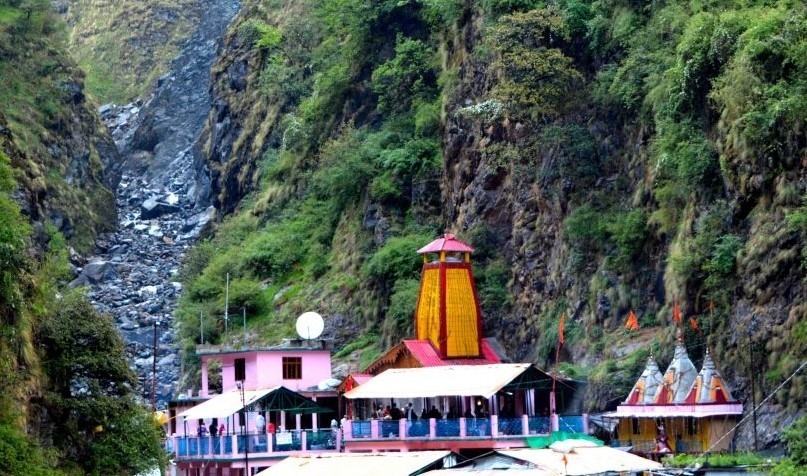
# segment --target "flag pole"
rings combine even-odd
[[[556,384],[557,378],[559,357],[561,348],[564,341],[564,330],[565,312],[561,314],[561,318],[559,323],[558,342],[556,348],[555,368],[553,373],[552,386],[552,390],[550,396],[550,416],[556,415]]]

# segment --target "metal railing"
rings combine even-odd
[[[495,415],[487,418],[431,419],[419,419],[411,422],[404,420],[349,420],[346,429],[346,441],[393,439],[438,439],[442,438],[455,439],[469,439],[485,437],[492,438],[509,438],[533,435],[547,435],[555,431],[563,431],[569,433],[585,433],[587,429],[586,415],[580,416],[569,415],[563,416],[555,415],[551,417],[543,416],[525,416],[502,418]]]
[[[250,455],[257,455],[275,453],[309,451],[333,451],[339,447],[339,433],[330,429],[318,429],[314,430],[296,430],[280,433],[249,433],[245,435],[238,434],[218,436],[175,436],[165,439],[164,448],[179,459],[200,459],[233,458],[244,454],[248,451]]]

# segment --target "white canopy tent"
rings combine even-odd
[[[400,369],[390,369],[374,377],[365,383],[345,393],[347,399],[417,398],[432,398],[446,396],[477,396],[490,397],[514,380],[532,366],[528,363],[517,363],[515,364],[498,364],[463,366],[446,366]]]
[[[198,419],[217,418],[222,419],[234,414],[243,408],[248,407],[266,395],[280,387],[273,387],[268,389],[248,390],[244,390],[244,398],[242,402],[241,390],[235,390],[218,395],[208,400],[177,415],[178,418],[185,418],[189,420]]]

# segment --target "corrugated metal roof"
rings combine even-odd
[[[431,398],[445,396],[478,396],[489,397],[516,379],[533,365],[526,363],[512,364],[464,365],[429,367],[405,369],[389,369],[360,386],[346,393],[345,397],[349,399],[412,398]]]
[[[306,456],[291,456],[261,472],[256,476],[375,476],[382,473],[386,476],[409,476],[429,467],[450,455],[450,451],[417,451],[419,452],[385,453],[328,453]]]
[[[473,252],[474,250],[471,246],[459,240],[457,240],[453,234],[447,233],[446,234],[423,247],[417,251],[418,254],[431,253],[439,253],[440,251],[455,252]]]

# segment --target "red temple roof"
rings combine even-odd
[[[413,356],[425,367],[456,365],[481,365],[501,363],[501,359],[492,348],[486,339],[482,339],[480,345],[482,352],[481,357],[458,358],[443,358],[428,340],[404,340],[403,343]]]
[[[482,352],[481,357],[455,358],[443,358],[428,340],[403,340],[369,365],[363,372],[376,375],[381,370],[388,368],[408,368],[412,364],[401,366],[396,364],[402,360],[404,355],[409,355],[421,367],[428,367],[458,365],[484,365],[502,363],[502,359],[488,339],[481,339],[480,344]]]
[[[419,254],[430,253],[438,253],[442,251],[453,252],[473,252],[474,250],[471,246],[459,240],[458,241],[453,234],[447,233],[441,237],[436,239],[416,252]]]

